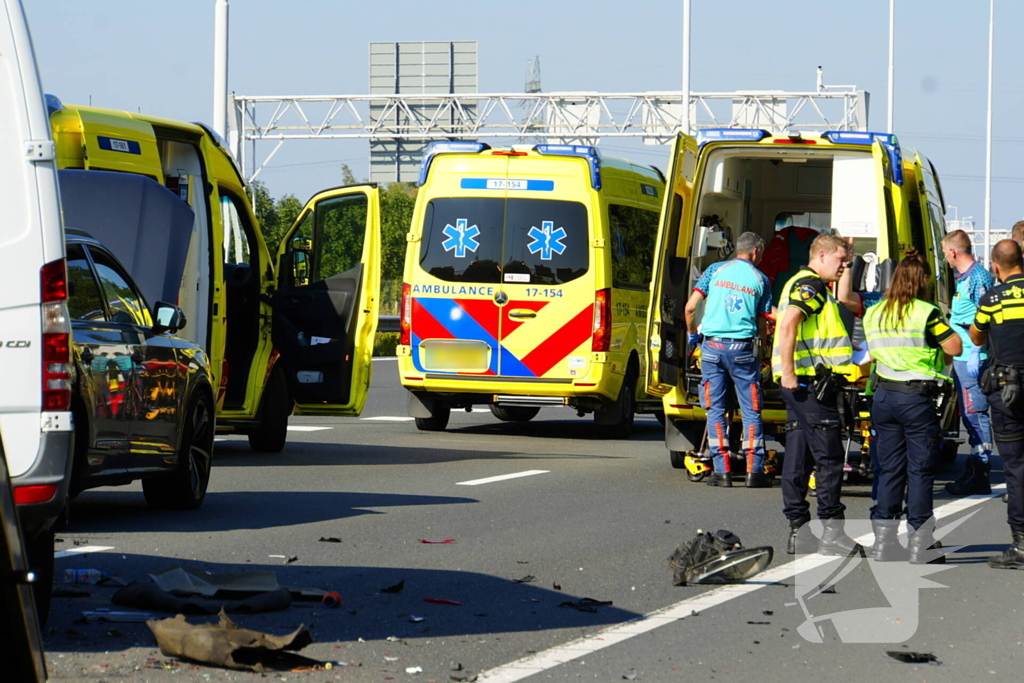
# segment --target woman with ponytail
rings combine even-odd
[[[877,561],[908,560],[912,563],[942,562],[941,545],[934,541],[933,488],[941,436],[934,402],[946,383],[952,381],[945,370],[951,358],[962,351],[961,340],[949,326],[940,311],[931,301],[931,279],[927,263],[912,247],[896,268],[890,286],[881,302],[869,309],[864,319],[865,336],[878,378],[871,412],[872,424],[876,436],[875,447],[880,469],[876,505],[870,510],[875,539],[871,555]],[[910,533],[907,551],[899,542],[898,529],[905,498],[907,502],[907,520]]]

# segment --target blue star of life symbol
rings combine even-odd
[[[554,252],[560,255],[565,251],[566,247],[561,241],[567,237],[566,231],[561,226],[557,230],[553,230],[553,221],[543,221],[540,230],[535,226],[531,227],[527,235],[535,240],[528,245],[528,250],[532,255],[540,251],[542,260],[551,260]]]
[[[737,294],[733,293],[727,296],[725,301],[726,309],[731,312],[736,313],[741,312],[743,305],[742,297]]]
[[[450,224],[446,225],[442,232],[448,238],[441,243],[446,252],[454,250],[455,258],[465,258],[467,250],[475,253],[480,245],[476,238],[480,235],[480,230],[476,225],[468,226],[468,219],[458,218],[454,227]]]

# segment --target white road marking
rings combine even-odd
[[[311,432],[327,430],[333,429],[333,427],[325,426],[290,425],[287,427],[288,431],[307,432]]]
[[[780,581],[792,580],[795,575],[834,560],[834,558],[812,554],[765,571],[756,577],[756,582],[723,586],[691,599],[682,601],[627,622],[604,629],[593,634],[494,668],[479,674],[478,680],[510,683],[524,679],[640,635],[730,601]],[[992,486],[992,494],[966,497],[950,502],[933,511],[937,520],[948,517],[969,508],[1002,495],[1006,485]],[[872,541],[872,534],[854,539],[863,545]]]
[[[395,357],[374,357],[371,359],[373,362],[382,361],[388,361],[397,360],[397,356],[393,356]]]
[[[532,470],[509,474],[474,480],[462,482],[459,482],[455,485],[473,486],[491,483],[541,474],[548,473],[550,471],[538,470]]]
[[[361,420],[368,421],[400,422],[405,422],[414,420],[416,418],[404,416],[375,416],[371,417],[367,417],[361,418]]]
[[[88,546],[75,547],[65,550],[57,551],[53,554],[55,558],[60,558],[85,553],[90,553],[107,551],[113,549],[113,547],[97,546],[93,546]]]

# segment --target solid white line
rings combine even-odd
[[[547,473],[550,471],[534,470],[502,475],[457,483],[456,485],[473,486],[497,482],[512,479]]]
[[[371,361],[375,362],[380,361],[386,361],[397,360],[397,356],[392,356],[394,357],[375,357],[371,358]]]
[[[810,554],[758,574],[756,583],[734,584],[711,590],[696,597],[679,602],[628,622],[610,627],[596,633],[497,667],[479,674],[478,680],[512,683],[537,674],[685,618],[751,593],[779,581],[790,580],[798,574],[836,559],[837,558]],[[991,495],[970,496],[947,503],[934,511],[936,521],[1002,495],[1006,485],[993,486]],[[871,534],[854,539],[863,544],[871,542]]]
[[[290,425],[287,427],[288,431],[307,432],[311,432],[327,430],[333,429],[333,427],[326,426],[314,426],[294,425]]]
[[[91,553],[112,550],[114,547],[97,546],[93,546],[82,546],[54,552],[54,558],[60,558],[85,553]]]
[[[404,416],[401,417],[397,416],[375,416],[371,417],[359,418],[365,421],[375,421],[398,422],[405,422],[414,420],[416,418]]]

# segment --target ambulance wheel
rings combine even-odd
[[[252,450],[257,452],[276,453],[282,451],[286,443],[288,419],[292,411],[292,402],[289,394],[286,376],[280,367],[275,366],[263,391],[259,416],[260,426],[247,436]]]
[[[675,451],[669,450],[670,462],[673,468],[686,470],[685,461],[685,452],[679,451]]]
[[[416,427],[421,431],[444,431],[448,424],[450,416],[450,406],[444,405],[435,405],[431,410],[431,416],[427,418],[415,418]]]
[[[502,421],[511,422],[527,422],[534,418],[539,412],[540,407],[516,406],[502,406],[495,404],[490,404],[489,407],[494,417]]]
[[[603,424],[599,426],[600,433],[606,438],[625,439],[629,437],[633,429],[635,414],[635,398],[637,379],[637,372],[631,364],[624,378],[615,403],[607,409],[618,411],[619,420],[612,424]]]

